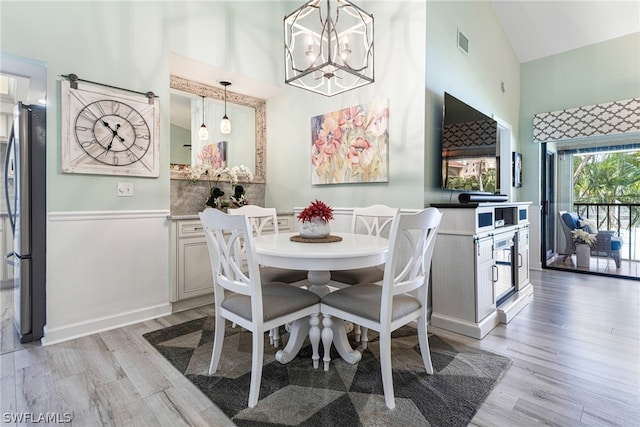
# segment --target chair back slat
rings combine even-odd
[[[394,294],[415,293],[426,310],[426,301],[432,255],[434,251],[438,228],[443,214],[437,208],[427,208],[417,213],[402,213],[397,216],[391,231],[389,253],[390,259],[386,262],[383,282],[381,319],[385,314],[390,317],[391,303]]]
[[[271,224],[273,233],[278,233],[277,212],[275,208],[267,208],[254,205],[246,205],[239,208],[229,209],[226,211],[231,215],[246,215],[249,219],[254,236],[260,236],[264,234],[267,227]]]
[[[237,293],[250,296],[255,303],[251,305],[262,311],[262,304],[260,276],[257,265],[253,261],[255,257],[255,250],[253,242],[253,234],[247,217],[243,215],[228,215],[216,209],[209,208],[200,213],[201,220],[206,238],[209,251],[216,298],[224,299],[224,289]],[[243,268],[243,260],[245,256],[247,261],[247,267]]]
[[[353,209],[351,229],[352,233],[365,234],[375,236],[379,236],[388,237],[391,229],[391,224],[398,213],[399,209],[379,204],[366,207],[357,207]]]

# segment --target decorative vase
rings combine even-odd
[[[577,267],[586,267],[586,268],[590,267],[590,246],[586,244],[576,244],[576,255]]]
[[[307,238],[325,238],[329,236],[330,232],[330,228],[329,223],[319,218],[313,218],[309,221],[302,222],[300,229],[300,236]]]

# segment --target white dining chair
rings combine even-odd
[[[321,310],[323,321],[322,339],[324,348],[324,369],[328,371],[330,360],[330,346],[333,339],[332,324],[332,316],[379,332],[380,360],[383,386],[386,405],[392,410],[395,406],[392,375],[391,352],[391,332],[413,321],[417,322],[419,346],[426,372],[431,375],[433,371],[430,357],[427,333],[427,300],[431,262],[438,229],[442,215],[437,208],[427,208],[416,213],[400,213],[394,222],[391,230],[389,251],[382,284],[368,283],[358,284],[329,293],[322,298]]]
[[[275,208],[267,208],[255,205],[247,205],[237,208],[232,208],[227,210],[228,214],[233,215],[243,215],[248,216],[254,236],[260,236],[267,233],[279,233],[278,229],[277,212]],[[260,274],[262,282],[282,282],[299,286],[305,286],[307,283],[307,271],[272,267],[268,266],[260,266]],[[280,341],[279,329],[270,330],[270,343],[275,347],[279,347]]]
[[[351,220],[351,232],[359,234],[388,237],[390,232],[393,220],[399,212],[399,209],[380,204],[377,204],[366,207],[357,207],[353,208]],[[382,281],[384,273],[384,265],[347,270],[341,270],[331,271],[331,279],[334,286],[341,288],[360,283],[373,283]],[[362,342],[364,349],[367,345],[367,331],[359,325],[354,325],[355,340]]]
[[[247,216],[229,215],[215,209],[208,208],[199,214],[206,238],[209,251],[214,285],[215,311],[215,328],[212,355],[209,371],[210,375],[216,372],[221,357],[225,332],[225,324],[228,320],[252,332],[252,366],[248,406],[253,407],[257,404],[260,388],[263,360],[265,332],[290,322],[309,316],[310,328],[309,336],[312,347],[312,358],[314,366],[318,365],[319,357],[318,349],[320,340],[319,318],[320,298],[311,291],[279,282],[265,283],[261,281],[258,266],[255,262],[255,250],[252,230]],[[243,269],[243,261],[246,256],[247,267]]]
[[[233,215],[244,215],[248,217],[255,237],[268,233],[279,233],[277,217],[277,212],[275,208],[267,208],[255,205],[246,205],[241,207],[227,210],[228,214]],[[276,281],[293,284],[304,285],[307,279],[307,271],[303,270],[298,270],[261,266],[260,273],[262,281]]]

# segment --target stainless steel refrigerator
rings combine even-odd
[[[14,267],[14,321],[21,343],[42,339],[46,319],[46,136],[46,110],[43,106],[18,104],[14,110],[14,121],[9,138],[5,163],[4,185],[7,208],[14,242],[13,251],[5,255],[5,261]]]

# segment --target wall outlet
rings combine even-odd
[[[117,188],[117,196],[120,197],[132,197],[133,195],[133,183],[119,182],[118,181]]]

